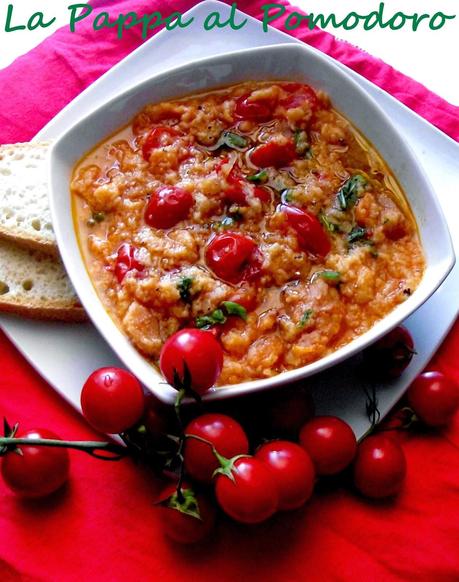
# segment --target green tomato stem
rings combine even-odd
[[[127,448],[112,442],[88,441],[66,441],[55,439],[37,439],[8,437],[0,437],[0,448],[6,448],[5,453],[11,450],[12,446],[41,446],[67,448],[81,451],[103,460],[118,460],[128,454]],[[99,453],[98,451],[111,454],[111,456]]]

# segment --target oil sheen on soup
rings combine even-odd
[[[71,183],[75,223],[87,269],[105,308],[137,349],[155,365],[165,340],[179,329],[190,326],[207,329],[217,337],[224,349],[224,364],[219,386],[267,377],[312,363],[361,335],[413,293],[423,276],[424,258],[414,218],[399,185],[373,146],[334,108],[325,94],[304,84],[281,82],[250,82],[203,94],[146,106],[129,125],[102,143],[77,164]]]

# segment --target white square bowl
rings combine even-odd
[[[173,402],[176,391],[166,383],[158,371],[140,355],[107,313],[87,273],[78,244],[73,222],[69,185],[73,168],[80,158],[98,143],[129,122],[140,109],[148,103],[163,101],[250,80],[284,80],[304,82],[327,92],[335,108],[344,114],[374,145],[395,174],[406,194],[418,224],[426,261],[426,269],[422,280],[413,294],[367,332],[330,355],[303,367],[268,378],[214,389],[205,396],[209,399],[225,398],[280,386],[306,377],[328,368],[360,351],[397,325],[417,309],[434,293],[453,267],[455,258],[448,228],[437,199],[423,171],[413,154],[388,117],[368,94],[345,72],[318,53],[305,45],[287,44],[244,50],[196,61],[152,77],[123,93],[111,99],[75,124],[53,144],[49,160],[50,201],[55,233],[64,264],[82,303],[93,322],[107,342],[125,364],[157,397],[166,402]]]

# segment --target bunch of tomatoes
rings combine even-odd
[[[398,420],[372,425],[368,434],[358,443],[350,426],[340,418],[332,416],[315,416],[312,398],[304,386],[298,384],[264,395],[247,396],[225,403],[202,404],[201,396],[213,386],[221,370],[223,358],[220,345],[211,332],[187,328],[178,332],[165,343],[160,360],[160,367],[165,377],[178,391],[176,411],[145,395],[139,381],[129,372],[116,368],[102,368],[92,373],[82,388],[81,403],[84,416],[93,427],[102,432],[120,435],[125,444],[89,442],[65,442],[48,430],[30,430],[20,434],[17,425],[11,427],[5,420],[5,437],[0,438],[1,472],[6,483],[14,492],[27,497],[41,497],[51,494],[62,486],[68,478],[69,468],[68,448],[75,448],[103,458],[118,458],[129,454],[146,462],[167,482],[157,500],[165,533],[176,542],[192,543],[201,541],[213,529],[218,508],[234,520],[247,524],[261,523],[277,512],[296,510],[311,498],[316,482],[322,478],[350,476],[355,489],[367,498],[378,499],[396,495],[402,487],[407,472],[404,452],[390,431],[405,426],[407,418],[435,427],[448,424],[459,407],[459,389],[452,380],[438,371],[428,371],[418,376],[407,390],[407,404]],[[364,353],[363,363],[371,370],[375,363],[390,377],[401,375],[415,353],[412,339],[406,328],[398,327]],[[182,396],[193,396],[195,405],[181,406]]]

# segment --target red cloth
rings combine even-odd
[[[153,504],[157,483],[143,470],[127,460],[116,463],[101,463],[79,452],[72,452],[72,478],[66,490],[44,502],[20,502],[0,483],[0,581],[82,581],[113,582],[131,580],[209,580],[318,581],[343,580],[456,582],[459,578],[459,417],[454,424],[441,432],[421,435],[396,435],[403,441],[409,467],[406,488],[395,503],[371,504],[342,489],[317,495],[302,511],[276,517],[265,525],[249,528],[221,519],[216,535],[200,548],[179,548],[164,540]],[[87,23],[71,34],[64,28],[0,73],[0,142],[28,140],[71,99],[142,41],[136,31],[127,32],[123,41],[116,40],[114,31],[93,32]],[[47,426],[65,438],[84,439],[97,437],[84,421],[37,375],[5,337],[0,334],[0,413],[13,422],[19,421],[23,427]],[[454,138],[459,139],[458,109],[380,61],[322,31],[303,31],[298,36],[373,80]],[[161,9],[164,15],[191,7],[195,2],[101,1],[95,3],[113,13],[135,10],[140,13]],[[459,380],[459,364],[456,357],[459,344],[459,328],[457,324],[434,361],[436,366]],[[239,8],[259,17],[261,1],[238,2]]]

